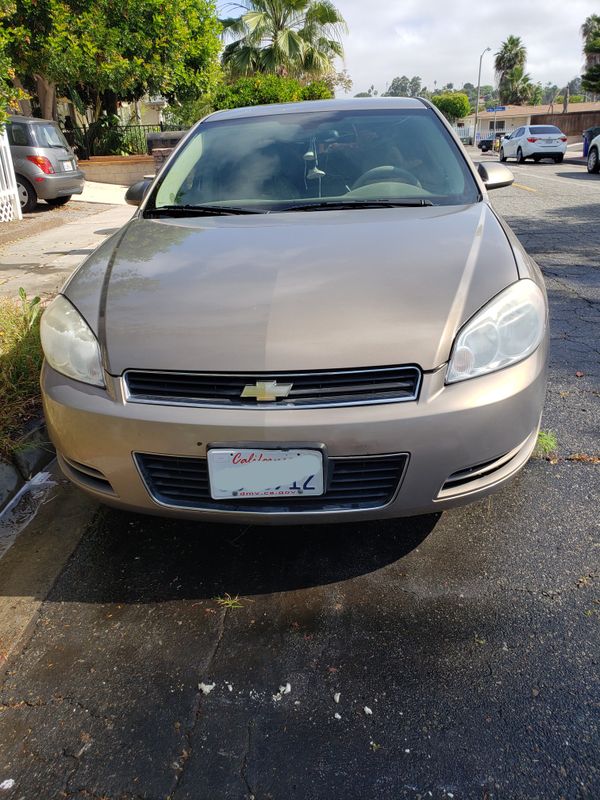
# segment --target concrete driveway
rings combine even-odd
[[[544,268],[551,303],[552,345],[548,399],[543,425],[557,433],[559,451],[551,461],[533,460],[512,484],[487,501],[438,516],[358,525],[281,529],[182,523],[99,509],[62,484],[51,490],[37,516],[0,561],[0,616],[20,613],[23,638],[8,660],[0,698],[0,798],[43,798],[181,800],[333,800],[454,798],[458,800],[596,800],[600,795],[600,679],[600,575],[599,482],[600,295],[598,203],[600,180],[579,166],[544,164],[515,166],[516,185],[493,193],[494,202]]]

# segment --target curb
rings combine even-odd
[[[18,450],[13,455],[12,462],[0,458],[0,513],[8,505],[24,484],[45,467],[55,456],[55,450],[50,440],[43,418],[34,421],[23,438]]]

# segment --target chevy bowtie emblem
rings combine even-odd
[[[284,398],[288,396],[292,388],[293,384],[279,384],[273,380],[271,381],[258,381],[253,385],[246,385],[241,394],[241,398],[254,398],[260,402],[274,401],[280,398]]]

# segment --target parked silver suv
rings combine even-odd
[[[73,194],[82,194],[85,180],[85,174],[78,169],[76,157],[55,121],[14,115],[10,117],[6,127],[8,136],[22,211],[26,213],[34,209],[40,198],[52,205],[62,205],[68,202]]]

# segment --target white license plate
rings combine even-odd
[[[542,142],[541,142],[543,146],[552,146],[556,144],[556,140],[554,139],[550,139],[552,140],[542,140]]]
[[[62,162],[63,166],[63,171],[73,171],[74,167],[72,161],[64,161]]]
[[[240,498],[281,498],[318,496],[324,493],[323,465],[323,456],[319,450],[304,449],[215,448],[208,450],[208,467],[211,497],[215,499]]]

